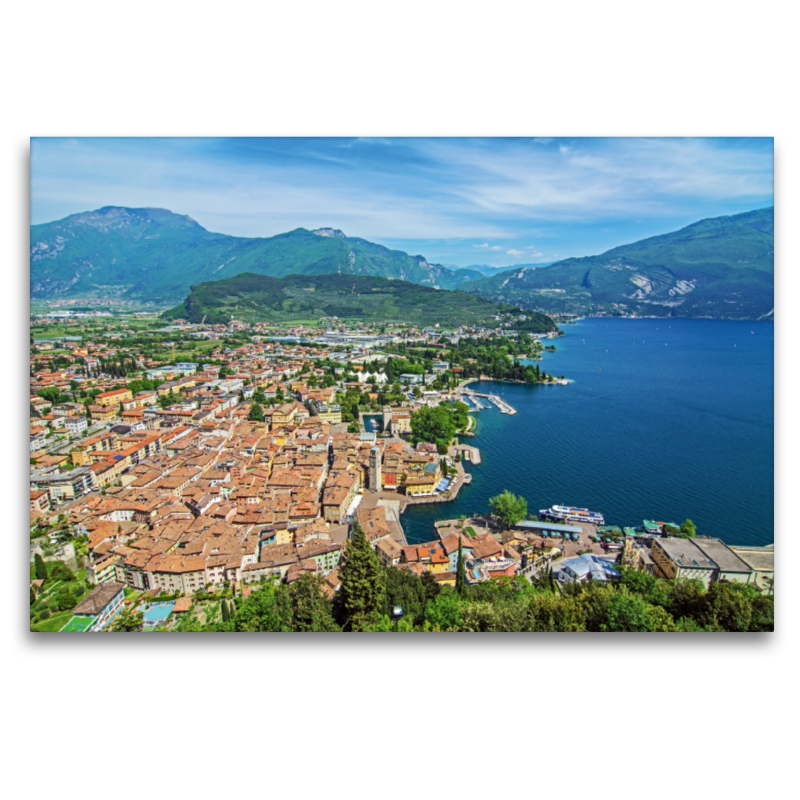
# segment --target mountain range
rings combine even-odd
[[[302,228],[267,238],[245,238],[212,233],[190,218],[164,209],[105,207],[98,210],[76,214],[59,221],[30,226],[30,294],[31,298],[72,297],[123,298],[172,305],[186,298],[192,286],[249,272],[270,277],[336,275],[384,277],[442,289],[459,289],[484,298],[546,313],[596,313],[729,318],[771,318],[774,304],[774,208],[702,220],[681,230],[614,248],[600,255],[566,259],[549,265],[531,264],[500,268],[478,265],[462,268],[429,263],[423,256],[393,250],[332,228],[309,230]]]
[[[32,298],[101,296],[146,300],[172,305],[187,296],[191,284],[230,277],[245,271],[279,278],[291,274],[313,275],[328,274],[374,275],[404,280],[433,287],[454,289],[463,282],[483,276],[478,270],[452,269],[429,263],[423,256],[414,256],[357,238],[348,237],[340,230],[325,228],[312,231],[302,228],[267,238],[244,238],[209,232],[190,217],[155,208],[104,207],[98,210],[72,215],[60,221],[30,226],[30,293]]]
[[[678,231],[614,248],[601,255],[566,259],[542,269],[527,267],[471,281],[461,288],[484,297],[550,313],[605,313],[743,319],[771,318],[774,308],[774,208],[767,208],[735,215],[702,220]]]

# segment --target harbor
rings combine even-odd
[[[471,402],[477,412],[490,407],[477,398],[484,398],[499,409],[501,413],[513,415],[517,414],[516,410],[497,395],[476,392],[470,389],[464,388],[459,399],[464,401],[465,397],[468,401],[468,406]]]

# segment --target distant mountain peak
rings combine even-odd
[[[465,290],[490,299],[499,300],[548,313],[673,316],[745,319],[765,318],[774,304],[774,209],[769,207],[735,215],[704,219],[676,231],[614,248],[600,255],[566,259],[542,269],[535,269],[533,265],[521,265],[511,273],[500,272],[462,285]]]
[[[338,229],[328,228],[321,228],[310,231],[315,235],[327,238],[346,238],[346,235],[342,231]]]

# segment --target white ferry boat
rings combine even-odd
[[[590,511],[585,508],[571,507],[560,505],[555,505],[549,509],[540,510],[539,514],[542,518],[570,522],[581,522],[599,525],[604,525],[605,521],[602,513]]]

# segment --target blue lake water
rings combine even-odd
[[[526,497],[531,514],[554,504],[577,505],[604,513],[607,524],[639,526],[644,518],[680,522],[692,518],[700,534],[718,537],[730,544],[766,545],[774,541],[774,324],[717,320],[589,319],[563,327],[567,335],[554,340],[558,352],[545,354],[541,367],[574,381],[567,386],[529,386],[491,382],[472,385],[477,390],[498,393],[520,413],[506,416],[493,408],[477,412],[477,436],[469,441],[483,451],[483,465],[467,465],[474,478],[453,503],[409,507],[401,520],[410,543],[432,540],[434,520],[488,511],[488,498],[506,489]]]

